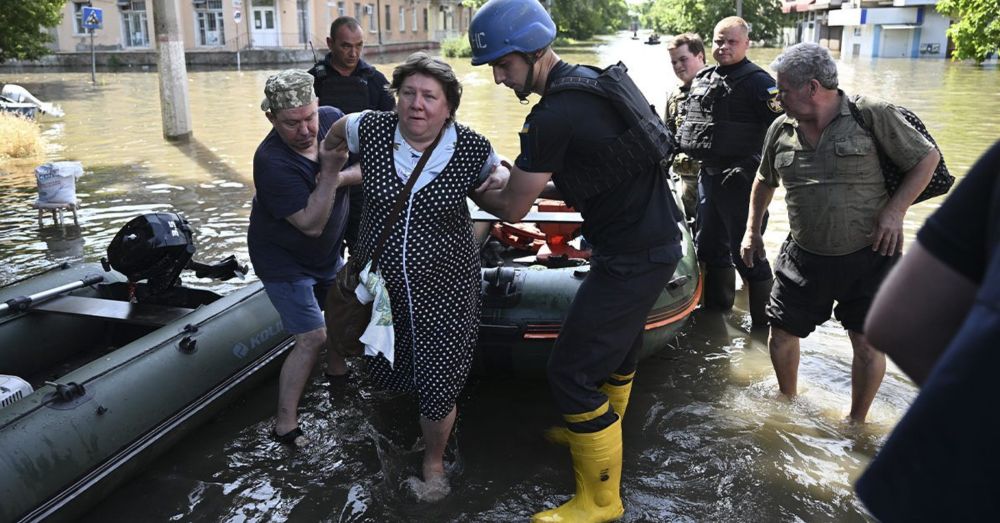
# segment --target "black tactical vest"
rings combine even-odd
[[[694,80],[684,107],[686,114],[678,132],[681,151],[698,160],[707,160],[721,157],[742,158],[759,154],[761,149],[763,136],[760,123],[733,121],[731,106],[733,98],[730,94],[735,91],[742,81],[764,70],[751,62],[746,62],[726,76],[718,74],[718,66],[711,66],[699,72]]]
[[[594,151],[585,158],[576,158],[571,161],[573,168],[555,174],[553,179],[567,203],[582,211],[582,205],[587,199],[607,190],[637,175],[659,173],[662,160],[671,160],[675,147],[672,134],[666,129],[664,123],[629,76],[625,65],[620,62],[605,69],[582,65],[574,68],[574,74],[554,79],[545,93],[550,94],[566,90],[579,90],[598,95],[610,101],[629,128],[601,150]]]
[[[314,83],[315,90],[319,100],[319,105],[336,107],[346,114],[357,112],[372,108],[369,99],[368,75],[356,76],[342,76],[330,70],[327,64],[319,64],[312,71],[316,79]]]

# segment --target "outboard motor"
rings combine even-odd
[[[139,216],[129,221],[116,235],[108,247],[107,253],[110,266],[127,277],[130,282],[137,282],[145,279],[151,292],[155,293],[163,291],[171,287],[178,281],[180,273],[187,265],[195,251],[191,228],[186,220],[176,213],[151,213]]]
[[[107,252],[108,270],[112,268],[126,276],[131,284],[147,279],[146,292],[151,295],[159,294],[177,285],[182,271],[186,269],[194,270],[197,276],[223,280],[245,276],[248,268],[240,265],[233,255],[218,263],[209,265],[191,260],[195,251],[192,230],[187,220],[178,214],[165,212],[144,214],[129,221],[116,235],[109,245]]]

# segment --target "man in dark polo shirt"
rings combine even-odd
[[[253,162],[255,192],[248,231],[248,247],[251,261],[287,331],[295,336],[295,346],[286,358],[279,377],[278,408],[274,434],[279,441],[299,447],[308,443],[297,423],[297,407],[306,383],[326,342],[326,331],[322,308],[326,292],[343,263],[340,254],[347,213],[347,184],[361,181],[356,171],[353,179],[340,171],[347,158],[347,149],[324,151],[318,145],[328,130],[343,114],[337,109],[318,106],[312,87],[312,77],[304,71],[289,69],[267,79],[262,109],[273,127],[256,151]],[[344,359],[330,349],[327,355],[327,374],[345,375],[347,370]]]

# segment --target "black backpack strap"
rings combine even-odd
[[[866,131],[870,134],[874,135],[872,127],[864,118],[857,104],[857,95],[852,97],[848,97],[847,102],[850,111],[855,121]]]
[[[607,96],[606,92],[601,86],[597,79],[573,74],[553,80],[546,90],[546,94],[555,93],[568,90],[580,90],[601,96]],[[600,75],[603,71],[597,67],[581,64],[576,67],[585,67],[593,71],[596,75]]]
[[[847,98],[847,104],[852,116],[856,122],[872,139],[879,154],[882,155],[882,148],[876,136],[872,125],[864,119],[862,112],[857,104],[858,96],[853,96]]]

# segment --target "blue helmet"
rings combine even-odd
[[[512,52],[532,53],[551,44],[556,37],[556,27],[550,16],[538,0],[490,0],[478,10],[470,23],[469,36],[473,56],[471,64],[475,66],[490,63]]]

